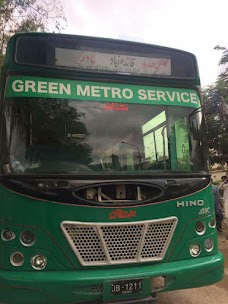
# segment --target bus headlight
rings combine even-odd
[[[15,253],[12,253],[10,257],[10,261],[13,266],[22,266],[24,262],[24,258],[22,253],[18,252],[13,252]]]
[[[34,234],[30,231],[24,231],[20,236],[20,240],[23,245],[26,246],[32,246],[35,242],[35,238]]]
[[[200,245],[198,243],[194,243],[190,245],[190,255],[194,257],[196,257],[200,254],[201,250]]]
[[[202,235],[204,234],[206,230],[206,226],[204,222],[200,221],[199,221],[196,223],[195,230],[198,235]]]
[[[208,240],[207,238],[204,242],[204,246],[206,251],[209,252],[213,250],[214,246],[213,240],[208,238]]]
[[[45,268],[47,264],[47,260],[46,257],[40,254],[33,256],[31,260],[31,264],[33,268],[37,270],[41,270]]]

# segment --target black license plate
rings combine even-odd
[[[114,295],[133,294],[141,293],[142,289],[142,280],[140,279],[135,279],[133,280],[129,280],[115,281],[111,282],[111,294]]]

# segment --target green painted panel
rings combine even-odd
[[[111,83],[94,82],[47,78],[40,77],[18,76],[9,76],[7,86],[6,97],[29,97],[56,98],[82,100],[101,101],[127,103],[162,105],[172,105],[196,108],[200,107],[200,100],[196,91],[190,89],[172,88],[157,87],[151,86],[135,85]]]
[[[214,215],[214,210],[211,187],[210,186],[191,195],[177,199],[143,206],[138,206],[121,209],[132,214],[130,218],[109,217],[119,208],[70,205],[44,201],[21,195],[0,186],[1,207],[0,218],[0,227],[1,231],[6,228],[11,229],[15,234],[15,238],[7,242],[0,239],[0,301],[4,302],[8,298],[8,304],[17,304],[21,303],[26,304],[33,303],[32,298],[36,296],[36,303],[57,303],[61,304],[67,302],[77,303],[85,301],[105,300],[113,299],[108,288],[110,281],[142,278],[145,282],[142,296],[147,296],[152,292],[149,284],[154,276],[164,275],[167,279],[167,284],[163,291],[196,287],[215,283],[223,278],[223,257],[218,251],[216,229],[208,226]],[[60,226],[62,221],[103,222],[121,222],[142,221],[169,217],[174,215],[179,219],[176,229],[164,259],[159,262],[137,263],[125,265],[87,267],[80,265],[62,233]],[[38,253],[46,255],[48,263],[46,269],[38,272],[31,267],[31,257]],[[26,247],[20,243],[19,236],[23,230],[32,230],[37,238],[34,246]],[[9,261],[11,253],[16,251],[22,252],[25,261],[22,267],[13,267]],[[202,249],[199,258],[193,258],[189,253],[189,245],[194,242],[198,242]],[[195,227],[197,220],[203,220],[207,228],[205,234],[201,236],[196,234]],[[205,252],[204,243],[207,238],[211,238],[215,245],[211,252]]]

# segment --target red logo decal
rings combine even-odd
[[[118,218],[122,219],[120,218],[125,218],[136,217],[136,211],[134,210],[127,211],[122,209],[119,209],[111,211],[110,215],[109,213],[109,218],[112,219]]]
[[[111,102],[113,103],[107,102],[104,107],[104,110],[109,111],[128,111],[128,105],[129,104],[119,103]]]

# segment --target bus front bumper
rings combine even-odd
[[[91,269],[87,267],[85,270],[65,271],[36,271],[30,272],[8,271],[0,270],[0,303],[15,304],[61,304],[66,303],[70,304],[83,303],[108,303],[114,301],[126,300],[128,304],[130,299],[134,299],[145,298],[156,292],[198,287],[215,283],[223,279],[224,271],[223,273],[224,262],[222,253],[218,253],[217,255],[213,256],[188,260],[165,263],[161,263],[153,265],[149,264],[127,267],[122,265],[118,268],[108,268]],[[133,280],[138,279],[142,280],[143,287],[140,294],[136,293],[120,295],[113,295],[111,291],[111,283],[124,280]],[[164,278],[163,286],[157,287],[153,285],[156,278]]]

